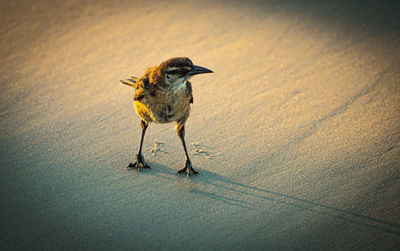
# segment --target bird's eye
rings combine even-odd
[[[170,75],[174,74],[178,71],[174,70],[170,70],[170,71],[165,72]]]
[[[179,74],[181,75],[185,73],[185,71],[181,69],[175,69],[177,70],[172,70],[165,72],[170,75]]]

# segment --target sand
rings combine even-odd
[[[399,4],[394,1],[235,1],[72,1],[4,1],[0,4],[1,36],[0,79],[1,250],[52,250],[56,249],[101,250],[309,250],[313,249],[350,250],[395,250],[400,248],[400,27]],[[133,89],[119,84],[119,80],[133,75],[141,76],[147,68],[175,56],[187,56],[196,64],[212,69],[215,73],[192,78],[194,102],[186,128],[186,139],[194,167],[201,174],[190,178],[175,175],[184,163],[184,153],[173,124],[151,124],[145,137],[144,156],[153,169],[140,172],[125,170],[126,165],[134,159],[140,137],[140,121],[133,109]]]

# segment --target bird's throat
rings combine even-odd
[[[174,83],[171,83],[169,86],[168,90],[172,92],[179,92],[185,89],[187,85],[187,80],[185,79],[181,79],[183,80],[178,80]]]

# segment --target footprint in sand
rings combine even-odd
[[[153,144],[153,148],[147,150],[151,152],[152,156],[157,156],[159,153],[168,154],[168,153],[164,148],[165,143],[156,139],[154,139]]]
[[[198,142],[192,142],[193,148],[194,146],[194,151],[193,155],[199,156],[203,157],[207,159],[212,159],[216,157],[214,156],[219,154],[220,153],[210,151],[207,146],[203,145]],[[153,143],[153,147],[146,150],[151,152],[152,156],[157,156],[162,153],[163,154],[169,154],[167,150],[164,148],[168,148],[168,146],[162,141],[157,140],[159,139],[154,139]]]
[[[198,142],[193,142],[191,143],[195,149],[194,150],[194,155],[202,156],[206,158],[207,159],[212,159],[216,156],[209,150],[207,150],[207,147],[203,145],[202,145]]]

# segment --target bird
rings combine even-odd
[[[146,130],[151,122],[160,123],[166,123],[175,122],[177,133],[181,141],[185,155],[185,163],[184,168],[178,171],[177,174],[185,174],[188,176],[199,173],[193,168],[187,149],[185,141],[185,124],[189,116],[190,111],[190,107],[193,102],[192,86],[189,79],[195,75],[209,73],[213,73],[213,71],[207,68],[195,65],[188,57],[174,57],[162,62],[161,64],[148,68],[143,76],[139,78],[133,76],[128,79],[119,81],[122,83],[135,88],[134,99],[134,107],[141,120],[141,125],[142,131],[138,150],[135,162],[128,165],[126,169],[136,169],[140,171],[141,168],[151,168],[144,160],[142,153],[143,142]]]

